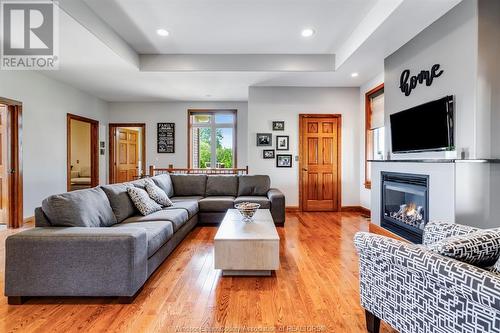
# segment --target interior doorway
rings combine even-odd
[[[111,123],[109,126],[109,165],[110,183],[118,183],[132,181],[142,177],[145,173],[146,167],[145,163],[146,159],[146,125],[143,123]]]
[[[98,185],[99,181],[98,146],[98,139],[99,121],[71,114],[67,114],[67,190],[71,191],[94,187]]]
[[[299,152],[300,159],[299,174],[300,192],[299,190],[301,209],[304,211],[340,211],[341,207],[341,116],[336,114],[301,114],[299,117],[299,135],[300,139]]]
[[[13,228],[21,227],[23,223],[23,200],[22,147],[22,103],[17,101],[4,98],[0,98],[0,224]]]

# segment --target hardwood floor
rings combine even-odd
[[[150,278],[133,304],[118,304],[118,298],[35,298],[20,306],[8,306],[6,297],[0,297],[0,332],[202,332],[201,327],[211,328],[213,332],[223,332],[219,328],[262,328],[262,332],[297,332],[309,326],[324,332],[366,332],[364,313],[359,303],[357,255],[353,243],[353,236],[358,231],[368,231],[369,223],[357,213],[288,213],[284,229],[279,227],[281,268],[272,277],[222,277],[220,271],[213,269],[213,239],[216,232],[216,227],[198,227],[187,237],[175,251]],[[0,283],[3,291],[4,280],[5,238],[16,231],[0,229],[0,268],[1,272]],[[381,332],[396,332],[383,322]]]

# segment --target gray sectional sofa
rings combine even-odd
[[[259,203],[263,209],[269,209],[277,226],[285,222],[285,197],[279,190],[270,188],[269,176],[247,175],[212,175],[173,175],[165,174],[152,177],[156,185],[166,192],[173,202],[172,206],[146,216],[140,215],[127,194],[127,186],[144,187],[143,181],[139,180],[130,183],[108,185],[51,196],[43,201],[42,206],[35,210],[35,227],[8,237],[6,243],[5,295],[9,298],[9,304],[21,304],[27,297],[40,296],[118,296],[122,302],[131,302],[148,278],[197,224],[217,224],[221,221],[226,211],[236,203],[246,201]]]

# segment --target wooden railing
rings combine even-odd
[[[184,168],[157,168],[154,166],[149,166],[149,175],[153,176],[166,173],[177,174],[205,174],[212,175],[216,174],[217,175],[231,175],[229,174],[238,175],[244,175],[248,174],[248,166],[245,168]]]

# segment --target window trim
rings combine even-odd
[[[373,95],[377,94],[384,89],[384,83],[381,84],[372,89],[365,93],[365,163],[364,186],[367,189],[371,189],[371,179],[368,179],[368,172],[369,164],[368,160],[373,156],[373,138],[369,134],[371,126],[372,111],[371,106],[370,99]]]
[[[192,149],[191,143],[192,135],[192,131],[191,133],[193,127],[207,127],[205,126],[194,126],[191,122],[191,116],[198,114],[207,114],[214,115],[218,113],[234,114],[234,122],[232,125],[228,124],[220,124],[222,128],[234,128],[233,139],[234,162],[233,168],[237,168],[237,110],[235,109],[188,109],[187,116],[188,141],[187,160],[187,168],[193,168],[191,155],[192,153],[191,149]],[[215,122],[215,116],[214,119]]]

